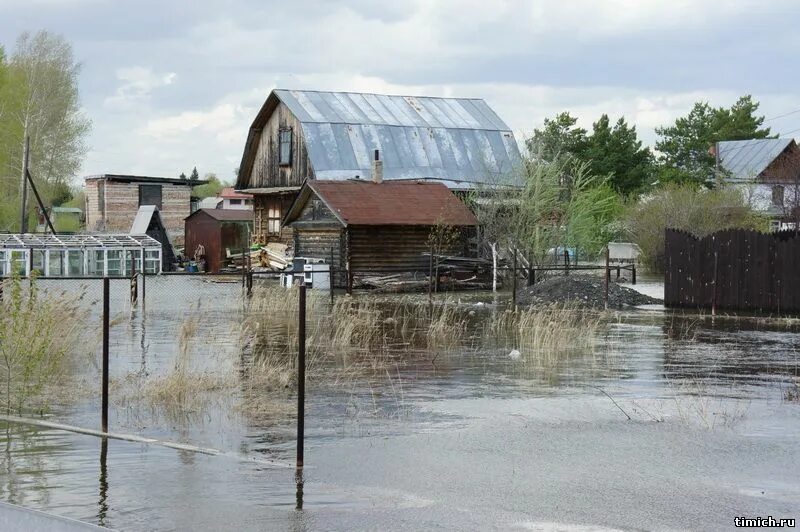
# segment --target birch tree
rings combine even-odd
[[[15,49],[7,62],[6,74],[0,88],[0,144],[2,168],[1,175],[18,183],[22,170],[22,157],[25,136],[31,136],[30,167],[46,198],[49,190],[68,184],[77,174],[86,151],[85,139],[90,129],[90,122],[81,111],[78,90],[79,64],[75,61],[71,45],[62,37],[45,31],[34,33],[23,33],[17,40]],[[19,212],[18,191],[11,196],[13,212]]]

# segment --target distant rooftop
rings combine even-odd
[[[720,166],[731,174],[731,180],[746,180],[756,178],[788,147],[795,141],[790,138],[778,138],[776,139],[759,139],[719,142],[718,146]]]
[[[208,183],[207,180],[198,180],[149,176],[126,175],[120,174],[100,174],[98,175],[92,175],[85,177],[85,180],[104,180],[116,182],[130,183],[135,182],[139,183],[168,184],[195,186]]]
[[[194,212],[184,219],[187,220],[195,216],[199,213],[205,214],[219,221],[246,222],[251,222],[254,218],[253,210],[233,209],[210,209],[202,208]]]
[[[220,198],[229,199],[252,199],[253,196],[251,194],[247,194],[235,191],[233,187],[226,187],[222,189],[219,195]]]

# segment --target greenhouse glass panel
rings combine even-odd
[[[145,272],[149,274],[154,274],[160,272],[161,261],[160,252],[159,250],[145,250],[145,265],[146,269]]]
[[[67,262],[68,266],[68,276],[80,276],[84,275],[84,252],[80,250],[70,250],[68,253],[68,258]]]
[[[63,256],[65,252],[58,250],[49,250],[48,255],[48,276],[50,277],[63,275]]]
[[[24,251],[12,251],[10,259],[10,274],[14,274],[25,277],[27,273],[26,269],[27,257],[27,253]]]
[[[104,274],[105,254],[103,250],[93,250],[89,251],[88,270],[87,274],[91,276],[103,276]]]
[[[119,276],[123,274],[122,254],[122,250],[106,250],[107,274],[109,276]]]
[[[31,273],[35,272],[40,277],[44,275],[45,271],[45,250],[36,249],[30,251],[32,255],[31,262]]]

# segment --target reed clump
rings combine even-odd
[[[3,401],[6,413],[22,413],[27,410],[45,411],[51,402],[70,395],[70,374],[81,345],[80,341],[87,329],[89,308],[83,301],[85,293],[69,294],[64,291],[41,291],[34,275],[29,281],[14,277],[3,282],[0,303],[0,381],[2,385]]]
[[[497,313],[487,322],[486,329],[487,336],[492,337],[501,343],[518,350],[522,359],[527,361],[554,364],[561,360],[565,354],[592,351],[599,339],[599,333],[605,321],[603,312],[564,304],[543,305],[516,311],[508,310]]]

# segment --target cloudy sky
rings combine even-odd
[[[800,10],[797,0],[657,1],[637,0],[407,0],[397,1],[347,0],[193,0],[0,0],[0,42],[10,51],[20,31],[45,29],[62,34],[74,44],[76,57],[84,64],[80,83],[83,106],[94,125],[82,174],[111,172],[171,176],[196,168],[231,180],[238,165],[249,125],[272,87],[485,98],[521,138],[559,111],[570,110],[586,128],[603,112],[624,117],[636,125],[647,145],[655,142],[654,128],[672,121],[701,99],[716,105],[731,105],[740,94],[753,93],[773,130],[787,136],[800,136]]]

